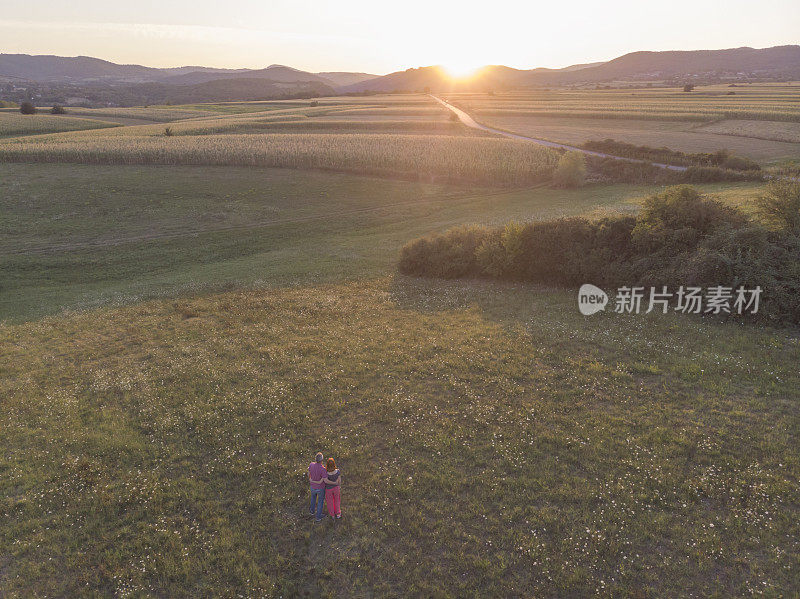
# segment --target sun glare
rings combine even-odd
[[[447,74],[456,79],[463,79],[471,77],[478,70],[479,66],[473,63],[461,62],[448,62],[442,66],[447,73]]]

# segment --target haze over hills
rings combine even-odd
[[[542,85],[564,85],[632,80],[653,81],[678,78],[701,77],[708,79],[739,78],[758,78],[793,79],[800,78],[800,46],[792,45],[762,49],[742,48],[708,51],[633,52],[607,62],[567,67],[563,69],[537,69],[523,70],[502,66],[488,66],[478,70],[471,78],[456,82],[442,67],[425,67],[398,72],[348,86],[339,91],[345,92],[369,92],[425,89],[438,90],[458,88],[489,88],[506,89]]]
[[[198,66],[188,66],[169,68],[156,68],[137,65],[123,65],[92,57],[65,57],[46,55],[0,54],[0,79],[21,81],[88,83],[146,83],[159,82],[178,85],[192,85],[220,79],[238,78],[257,79],[268,79],[274,82],[316,82],[331,86],[350,85],[378,76],[372,74],[343,72],[311,73],[281,65],[271,65],[263,69],[229,69]]]
[[[0,54],[0,99],[18,102],[29,99],[42,105],[53,103],[129,106],[144,103],[223,101],[308,97],[354,93],[374,93],[399,91],[498,90],[532,87],[609,83],[617,81],[641,81],[674,83],[682,81],[713,82],[728,80],[800,80],[800,45],[790,45],[763,49],[743,48],[706,51],[633,52],[607,62],[580,64],[560,69],[535,68],[526,70],[497,65],[483,67],[467,78],[456,79],[440,66],[414,68],[381,76],[357,72],[333,72],[311,73],[275,63],[263,69],[226,69],[197,66],[162,68],[118,64],[92,57],[63,57],[44,55]]]
[[[281,65],[271,65],[263,69],[226,69],[197,66],[187,66],[172,68],[155,68],[138,65],[122,65],[91,57],[36,56],[17,54],[0,54],[0,99],[18,102],[30,99],[39,105],[58,104],[98,106],[125,106],[145,104],[180,103],[314,97],[336,95],[339,87],[363,82],[377,75],[343,72],[312,73]]]

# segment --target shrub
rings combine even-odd
[[[683,171],[679,177],[680,182],[692,183],[728,182],[743,181],[759,181],[764,179],[763,175],[757,171],[741,171],[733,170],[717,167],[704,167],[692,166]]]
[[[643,208],[637,219],[637,223],[632,233],[634,240],[644,231],[660,230],[665,231],[677,231],[687,229],[697,230],[698,235],[706,235],[722,227],[741,227],[748,221],[743,213],[737,209],[723,204],[716,200],[703,197],[694,187],[683,185],[669,188],[662,192],[646,198]]]
[[[175,135],[171,127],[166,127],[164,131],[164,135],[168,137]]]
[[[407,274],[416,274],[444,278],[455,278],[469,276],[474,276],[478,274],[476,251],[488,237],[489,231],[483,227],[472,226],[453,229],[441,235],[418,239],[404,246],[401,251],[400,271]]]
[[[692,92],[695,86],[692,84],[686,84],[685,86],[684,84],[683,91],[686,92]]]
[[[29,115],[36,114],[37,110],[33,103],[28,101],[20,103],[20,113],[22,114]]]
[[[687,153],[664,147],[656,148],[631,144],[610,139],[586,141],[582,146],[586,149],[622,157],[681,166],[718,167],[723,169],[743,171],[760,171],[760,165],[752,160],[732,155],[727,149],[722,149],[709,153]]]
[[[639,216],[610,217],[595,221],[579,218],[521,224],[511,223],[503,228],[463,227],[406,244],[401,253],[400,270],[407,274],[445,277],[478,276],[573,286],[588,282],[609,286],[636,285],[674,288],[691,285],[707,288],[718,285],[762,289],[762,300],[758,316],[762,319],[800,324],[800,234],[789,227],[772,232],[750,221],[742,211],[701,195],[690,186],[676,186],[648,198]],[[772,196],[797,198],[781,188],[781,192],[771,191]]]
[[[648,163],[609,158],[590,156],[587,160],[591,173],[604,180],[612,182],[644,184],[672,184],[681,182],[681,174],[677,171],[668,170]]]
[[[554,173],[553,178],[553,186],[561,188],[576,188],[581,186],[585,183],[586,169],[584,154],[578,151],[571,151],[566,153],[562,156]]]
[[[778,227],[783,228],[796,234],[800,234],[800,183],[792,181],[773,181],[768,184],[766,193],[758,198],[757,207],[760,214],[765,220]]]
[[[56,115],[62,115],[67,113],[66,109],[61,105],[57,104],[55,104],[51,109],[51,114]]]

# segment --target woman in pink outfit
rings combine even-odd
[[[326,463],[327,476],[321,480],[325,483],[325,496],[328,512],[331,517],[337,519],[341,518],[340,494],[341,478],[341,474],[335,463],[334,458],[329,458]]]

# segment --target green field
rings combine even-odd
[[[422,94],[100,110],[131,122],[105,130],[8,137],[0,145],[0,597],[230,597],[526,597],[797,596],[800,558],[800,344],[797,332],[679,315],[579,315],[574,290],[485,281],[436,281],[400,276],[396,268],[399,250],[409,240],[458,225],[634,213],[657,186],[593,183],[569,191],[549,186],[557,155],[531,144],[469,132]],[[335,458],[343,473],[341,522],[308,519],[306,467],[318,449]],[[617,140],[638,127],[659,146],[699,120],[600,119],[571,119],[573,129],[606,127]],[[761,183],[702,185],[704,191],[751,212]],[[717,122],[715,137],[738,140],[753,128],[728,128]],[[763,121],[772,135],[793,135],[790,121]],[[484,98],[518,111],[531,98]],[[769,110],[791,112],[794,93]],[[766,105],[753,90],[742,102]],[[595,89],[567,93],[590,101]]]
[[[798,344],[795,335],[671,317],[580,317],[571,294],[536,287],[386,279],[168,300],[1,328],[4,453],[1,458],[4,524],[0,533],[4,596],[99,594],[171,596],[225,595],[554,596],[790,595],[797,587],[799,477]],[[336,458],[343,470],[343,522],[317,525],[307,518],[305,466],[317,448]]]
[[[381,275],[392,272],[399,248],[412,237],[466,223],[500,224],[509,220],[544,219],[573,214],[636,209],[636,202],[654,188],[642,186],[591,186],[576,190],[554,190],[547,187],[506,190],[470,188],[291,170],[218,167],[167,167],[13,164],[0,166],[0,267],[4,273],[0,301],[0,319],[20,320],[54,313],[62,308],[79,309],[161,295],[221,288],[226,285],[263,282],[271,285]],[[759,190],[755,183],[707,187],[724,192],[731,202],[746,203]],[[57,191],[51,187],[54,180],[60,181]]]

